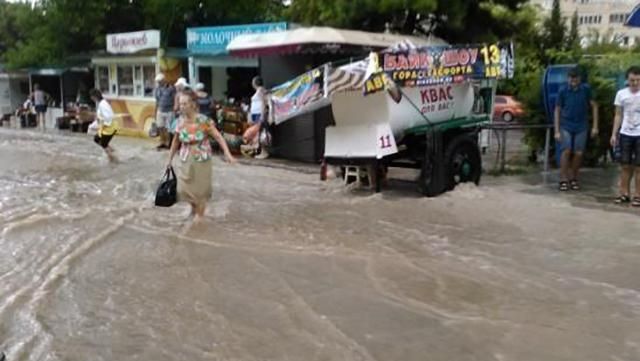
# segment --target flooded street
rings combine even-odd
[[[188,205],[154,209],[153,198],[167,154],[154,151],[152,143],[117,136],[113,143],[121,163],[112,166],[89,137],[0,129],[0,348],[10,361],[218,360],[257,361],[267,360],[486,361],[639,361],[640,355],[640,210],[621,209],[602,200],[613,195],[613,177],[595,175],[583,194],[558,194],[549,187],[514,178],[485,178],[481,187],[467,186],[437,198],[421,198],[410,183],[396,182],[391,190],[379,194],[347,189],[337,180],[319,182],[318,175],[244,164],[230,166],[215,158],[213,195],[203,224],[188,225]]]

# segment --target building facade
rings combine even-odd
[[[632,28],[624,26],[624,23],[633,8],[640,3],[638,0],[560,0],[560,6],[562,14],[567,20],[568,27],[575,11],[578,15],[578,22],[579,32],[582,39],[582,44],[585,45],[598,40],[603,41],[613,41],[625,46],[634,46],[640,43],[640,28]],[[547,14],[551,11],[553,0],[531,0],[531,3],[537,5]]]

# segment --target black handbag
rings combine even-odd
[[[169,167],[166,171],[160,184],[157,189],[155,199],[155,205],[161,207],[170,207],[177,202],[177,179],[173,167]]]

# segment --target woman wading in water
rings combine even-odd
[[[207,201],[212,197],[212,150],[209,138],[213,138],[217,141],[224,153],[227,162],[232,163],[237,162],[231,154],[227,144],[220,132],[216,129],[215,124],[209,117],[199,113],[196,94],[188,89],[179,96],[180,117],[177,124],[176,133],[171,145],[167,167],[171,167],[174,155],[179,153],[178,182],[177,186],[178,200],[188,202],[191,206],[191,214],[195,216],[197,221],[204,216]]]

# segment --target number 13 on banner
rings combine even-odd
[[[486,67],[487,66],[497,64],[500,62],[500,51],[499,47],[495,44],[488,46],[484,46],[480,51],[484,57],[484,62]]]
[[[397,147],[394,136],[388,123],[383,124],[378,124],[377,127],[377,147],[376,147],[378,159],[388,155],[397,153]]]

